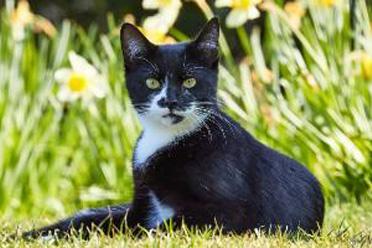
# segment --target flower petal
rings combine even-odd
[[[84,58],[76,54],[76,53],[72,51],[68,53],[70,63],[74,71],[82,73],[86,75],[91,76],[98,74],[98,72],[95,67],[88,63],[88,61]]]
[[[255,7],[251,7],[248,11],[248,19],[251,20],[258,18],[260,15],[260,14],[259,10]]]
[[[67,68],[61,68],[63,69],[59,69],[54,73],[54,77],[57,82],[60,83],[64,84],[67,83],[72,72],[72,70]]]
[[[93,95],[89,93],[82,95],[81,98],[83,105],[87,107],[88,106],[91,104],[92,104],[93,99]]]
[[[142,3],[142,7],[145,9],[158,9],[160,6],[159,0],[143,0]]]
[[[15,11],[16,11],[17,19],[24,25],[31,24],[34,18],[34,14],[31,12],[29,3],[26,1],[19,1],[19,2]]]
[[[150,30],[152,34],[153,33],[160,33],[165,35],[169,30],[173,23],[172,22],[169,18],[161,14],[156,14],[145,19],[143,25],[144,29],[146,30]]]
[[[233,0],[216,0],[215,2],[215,6],[218,8],[225,7],[231,7],[233,3]]]
[[[106,96],[106,92],[101,89],[102,88],[95,87],[91,89],[92,93],[94,96],[95,97],[100,98],[104,98]]]
[[[175,22],[178,16],[179,12],[181,6],[171,6],[173,7],[163,8],[165,9],[160,9],[158,13],[145,19],[143,25],[144,29],[149,30],[156,30],[156,32],[162,33],[165,35],[173,25]]]
[[[102,98],[106,96],[107,94],[107,88],[101,83],[99,84],[97,84],[93,86],[89,89],[92,95],[98,98]]]
[[[244,10],[237,9],[233,9],[228,15],[226,18],[226,25],[231,28],[240,26],[244,24],[248,19],[248,11]]]
[[[67,87],[61,87],[57,95],[57,99],[62,102],[71,102],[77,100],[79,98],[79,94],[74,93],[70,91]]]
[[[253,0],[252,3],[252,5],[256,5],[260,4],[263,0]]]
[[[160,8],[158,13],[145,19],[143,26],[145,30],[156,30],[156,32],[166,34],[173,25],[175,22],[179,14],[179,12],[182,6],[182,4],[180,0],[172,0],[169,4],[164,7]]]

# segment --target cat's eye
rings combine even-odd
[[[194,78],[189,78],[183,81],[183,85],[184,87],[189,89],[194,87],[196,84],[196,79]]]
[[[160,83],[157,79],[153,78],[149,78],[147,79],[146,80],[146,86],[149,88],[154,90],[155,89],[161,88],[160,87]]]

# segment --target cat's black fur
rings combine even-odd
[[[283,230],[294,231],[302,229],[308,232],[316,232],[322,225],[324,209],[323,197],[318,181],[306,168],[297,162],[267,147],[255,139],[243,129],[236,122],[219,110],[216,99],[218,64],[218,19],[212,19],[204,28],[195,41],[164,46],[156,46],[147,41],[133,25],[123,24],[121,33],[126,72],[126,81],[129,94],[139,114],[147,111],[149,98],[156,92],[145,87],[144,81],[149,77],[157,77],[162,83],[167,74],[168,85],[167,98],[162,100],[165,105],[182,111],[194,103],[199,107],[200,113],[209,114],[200,127],[158,150],[148,158],[142,166],[134,167],[135,196],[131,204],[85,211],[53,225],[24,234],[25,237],[32,237],[58,231],[62,236],[74,229],[87,230],[97,225],[105,233],[109,234],[119,230],[124,231],[128,228],[135,229],[139,226],[148,229],[155,228],[148,223],[151,208],[150,191],[154,193],[159,200],[174,209],[173,223],[177,226],[183,221],[187,226],[201,227],[219,225],[227,232],[243,233],[256,228],[267,230],[275,230],[279,227]],[[192,90],[182,89],[182,80],[188,77],[195,77],[198,83]]]

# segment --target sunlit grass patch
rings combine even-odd
[[[78,237],[74,237],[69,240],[36,240],[27,242],[23,240],[18,239],[11,241],[6,241],[9,233],[13,233],[17,225],[13,222],[8,222],[0,228],[0,241],[4,246],[31,247],[98,247],[367,247],[371,244],[372,238],[372,230],[370,224],[372,220],[372,209],[370,204],[363,204],[361,207],[354,204],[341,204],[330,207],[327,212],[324,228],[320,235],[309,235],[301,233],[290,235],[284,233],[280,233],[273,235],[267,235],[260,231],[256,231],[250,234],[238,235],[222,235],[219,229],[203,231],[191,230],[184,227],[179,230],[173,230],[170,228],[167,232],[157,231],[149,231],[145,233],[140,237],[136,237],[130,234],[119,234],[113,237],[102,236],[98,233],[92,233],[91,240],[84,240]],[[22,222],[21,226],[18,226],[18,232],[27,230],[33,226],[30,222]],[[45,224],[45,221],[37,221],[38,225]]]

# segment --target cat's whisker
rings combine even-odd
[[[215,121],[213,122],[219,123],[219,120],[218,122],[217,118],[221,121],[225,122],[225,123],[229,128],[233,135],[236,135],[236,129],[234,125],[232,124],[230,120],[222,115],[216,110],[209,109],[203,108],[201,108],[201,111],[203,111],[211,115],[209,116],[214,116],[214,118],[211,118]]]
[[[198,101],[197,104],[202,105],[207,105],[216,106],[220,108],[221,107],[225,105],[225,103],[221,100],[217,98],[212,99],[215,101]]]
[[[201,127],[203,124],[206,128],[208,133],[208,139],[210,143],[213,141],[213,135],[209,126],[206,122],[205,118],[201,118],[197,113],[191,113],[192,116],[191,116],[194,120],[195,118],[197,122],[201,122]]]
[[[223,139],[225,142],[226,145],[227,143],[227,139],[225,131],[222,125],[219,124],[217,120],[212,116],[214,115],[210,115],[210,119],[209,119],[213,124],[217,126],[217,127],[220,131],[222,133]]]
[[[221,99],[217,97],[214,97],[213,100],[216,101],[219,107],[225,106],[225,102]]]
[[[232,131],[235,136],[236,132],[236,127],[232,124],[230,120],[222,115],[218,112],[213,110],[207,110],[208,112],[209,113],[222,120],[226,122],[226,123],[229,127],[231,131]]]
[[[214,125],[216,125],[217,128],[221,133],[225,142],[225,144],[227,144],[227,140],[225,131],[222,125],[219,123],[218,122],[214,117],[214,115],[207,115],[207,119],[211,121]],[[211,114],[212,113],[204,110],[205,109],[198,108],[197,110],[201,111],[201,113]],[[207,125],[206,121],[205,124]]]

